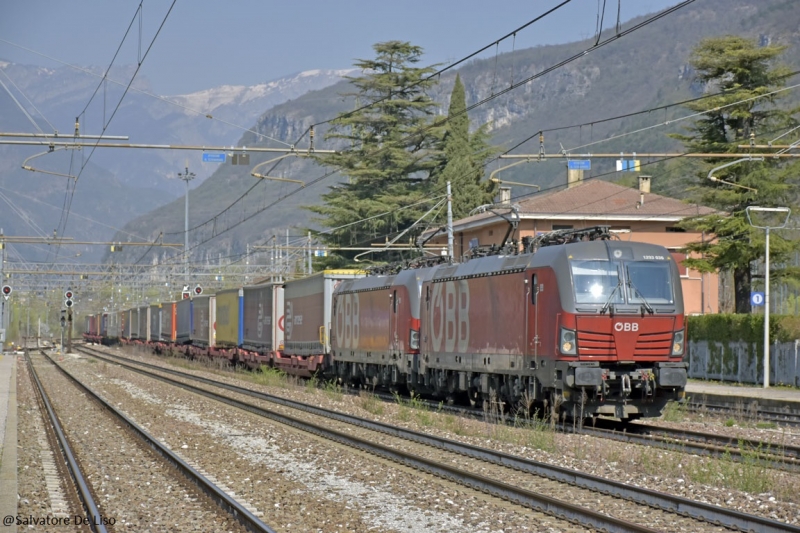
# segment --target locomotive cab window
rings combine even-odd
[[[627,290],[627,298],[630,303],[641,303],[646,302],[652,304],[670,304],[674,303],[672,280],[669,262],[639,261],[626,262]]]
[[[623,303],[623,292],[620,287],[619,263],[599,260],[572,260],[571,265],[576,303]]]
[[[530,288],[531,294],[531,304],[536,305],[537,296],[538,290],[537,277],[534,273],[531,278],[531,284]]]

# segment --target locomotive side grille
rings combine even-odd
[[[635,347],[634,355],[639,356],[668,356],[671,352],[672,336],[671,332],[662,333],[640,334],[637,340]]]
[[[578,356],[617,356],[617,351],[613,335],[602,333],[597,333],[582,331],[578,331],[577,336]]]

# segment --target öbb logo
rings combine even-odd
[[[433,288],[430,315],[430,328],[433,351],[440,352],[444,340],[444,352],[466,352],[469,346],[470,330],[469,313],[470,299],[469,286],[466,280],[433,283]]]
[[[614,324],[615,331],[620,332],[624,331],[629,332],[637,332],[639,328],[639,324],[635,322],[618,322]]]
[[[360,303],[358,294],[345,294],[337,297],[336,308],[336,340],[341,348],[349,348],[354,349],[358,348],[360,333]]]

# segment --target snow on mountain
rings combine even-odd
[[[169,100],[187,108],[186,113],[190,114],[194,111],[211,112],[222,107],[237,105],[256,106],[262,111],[280,102],[297,97],[307,92],[320,89],[338,82],[345,76],[352,73],[354,69],[329,70],[315,69],[252,86],[225,85],[184,95],[169,96]]]

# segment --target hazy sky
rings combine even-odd
[[[561,3],[563,0],[404,0],[392,2],[376,0],[278,1],[260,0],[177,0],[138,73],[150,80],[157,94],[183,94],[224,84],[252,85],[304,70],[320,68],[349,68],[355,58],[371,58],[373,43],[391,40],[405,40],[425,48],[424,65],[456,60],[492,42]],[[0,59],[32,65],[59,66],[47,57],[73,65],[107,67],[120,47],[115,65],[136,64],[145,54],[171,6],[172,0],[141,0],[143,17],[133,22],[140,0],[0,0]],[[604,29],[615,26],[619,5],[623,21],[676,4],[679,0],[573,0],[553,14],[517,34],[515,48],[568,42],[595,35],[599,8],[606,3]],[[500,45],[501,53],[512,49],[511,38]]]

